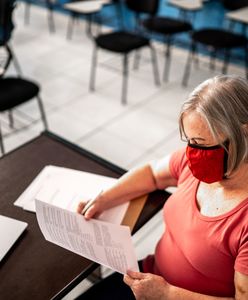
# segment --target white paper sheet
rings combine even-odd
[[[69,210],[76,213],[77,206],[80,201],[86,199],[86,200],[91,198],[89,193],[82,191],[82,187],[74,187],[63,185],[58,185],[56,181],[52,180],[48,180],[44,186],[40,190],[36,195],[36,199],[44,202],[49,203],[55,206]],[[98,220],[101,220],[116,224],[121,224],[121,223],[128,208],[129,202],[122,204],[107,210],[106,210],[97,217]],[[35,206],[34,200],[31,204]],[[91,194],[93,198],[96,195]]]
[[[110,223],[93,219],[88,221],[80,214],[64,209],[55,206],[38,200],[36,200],[35,203],[38,222],[45,239],[82,256],[108,267],[120,273],[125,274],[129,270],[138,271],[138,266],[132,241],[129,227]]]
[[[50,165],[45,167],[38,175],[29,186],[15,202],[14,205],[19,206],[31,212],[35,212],[35,199],[41,200],[72,211],[76,211],[77,204],[82,200],[86,199],[87,200],[96,197],[99,192],[108,188],[116,182],[115,178],[104,176],[86,172],[60,167]],[[123,204],[105,211],[97,218],[103,220],[107,220],[112,223],[120,224],[127,210],[129,203]]]

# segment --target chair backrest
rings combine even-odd
[[[248,0],[222,0],[223,5],[226,9],[230,10],[234,10],[242,8],[248,6]]]
[[[125,0],[125,2],[128,8],[136,13],[146,13],[151,15],[155,15],[157,13],[159,6],[159,0]]]
[[[15,0],[0,0],[0,45],[6,44],[9,39],[10,39],[12,31],[14,27],[12,19],[12,16],[13,10],[15,6]]]

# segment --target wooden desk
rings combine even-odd
[[[226,15],[230,20],[242,23],[248,25],[248,7],[244,7],[246,8],[243,8],[233,11],[227,13]]]
[[[203,8],[202,1],[200,0],[169,0],[168,3],[170,5],[186,11],[197,11],[202,9]]]
[[[87,24],[86,29],[86,35],[90,38],[92,38],[92,24],[93,18],[96,14],[100,12],[103,6],[106,5],[110,4],[111,0],[91,0],[87,1],[78,1],[64,4],[64,8],[71,13],[71,17],[68,24],[67,34],[67,38],[70,39],[72,36],[73,26],[75,21],[80,15],[86,17]]]
[[[168,5],[172,6],[178,9],[179,9],[180,15],[179,13],[179,17],[186,21],[193,23],[195,19],[196,15],[197,12],[201,10],[202,10],[203,7],[202,0],[169,0],[168,3]],[[192,17],[192,19],[190,15],[194,16]]]
[[[248,24],[248,7],[243,7],[245,8],[238,9],[234,11],[228,12],[226,15],[227,18],[231,21],[230,26],[231,29],[235,23],[240,23],[242,26],[242,31],[244,35],[246,35],[246,31]]]
[[[35,214],[25,211],[19,207],[12,205],[15,201],[42,169],[46,165],[51,164],[86,171],[117,178],[126,171],[46,131],[37,138],[13,151],[6,155],[0,159],[0,192],[1,196],[0,205],[0,213],[7,216],[15,218],[28,223],[28,227],[22,236],[3,260],[0,265],[0,298],[6,300],[28,300],[33,299],[37,300],[60,299],[99,265],[46,241],[40,231],[37,223]],[[138,220],[133,232],[137,231],[142,225],[161,209],[165,200],[170,194],[163,191],[158,191],[149,195],[148,199]]]

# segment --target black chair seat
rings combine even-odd
[[[203,29],[205,30],[200,30],[193,33],[192,35],[192,39],[197,42],[216,48],[229,48],[242,47],[246,45],[247,41],[247,40],[244,36],[227,31],[223,30],[213,29]]]
[[[162,34],[174,34],[178,33],[185,32],[192,30],[192,27],[190,23],[182,21],[167,17],[156,17],[152,18],[149,18],[143,21],[143,24],[148,30]]]
[[[34,83],[24,79],[16,78],[8,77],[10,78],[2,78],[0,81],[0,111],[3,111],[8,110],[25,102],[28,101],[36,96],[39,92],[39,87],[38,85]]]
[[[106,33],[108,34],[102,34],[95,39],[95,41],[98,47],[114,52],[121,53],[127,53],[136,49],[149,45],[149,41],[147,38],[136,35],[135,34],[122,31],[118,31],[120,32]]]

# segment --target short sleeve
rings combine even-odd
[[[171,174],[176,180],[178,180],[180,175],[184,169],[187,164],[187,160],[185,152],[185,148],[184,148],[176,151],[172,154],[169,162],[169,166]]]
[[[239,249],[238,254],[235,261],[235,270],[243,274],[248,275],[248,227],[247,227],[245,232],[242,235],[242,237],[240,241],[240,245]]]

